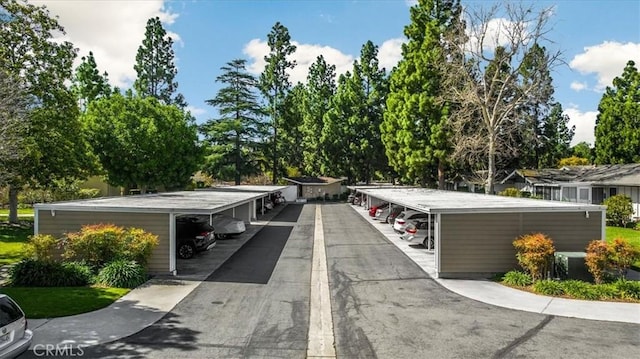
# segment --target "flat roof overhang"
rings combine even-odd
[[[157,213],[170,213],[209,214],[219,212],[262,198],[269,193],[261,192],[243,192],[239,191],[191,191],[169,192],[140,195],[110,197],[51,203],[42,203],[33,205],[36,210],[48,210],[102,212]]]
[[[503,196],[421,188],[394,187],[380,188],[362,187],[356,186],[356,191],[382,200],[416,210],[431,213],[453,214],[458,213],[500,213],[523,212],[587,212],[591,211],[598,212],[607,210],[605,206],[567,202],[553,201],[534,199],[507,197]]]
[[[199,192],[202,191],[227,192],[261,192],[265,195],[281,191],[291,186],[283,185],[236,185],[232,186],[219,186],[215,187],[195,189]]]

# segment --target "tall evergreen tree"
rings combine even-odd
[[[384,114],[384,120],[381,126],[382,138],[390,165],[409,183],[417,181],[423,185],[437,177],[439,189],[444,187],[444,168],[450,149],[448,130],[448,110],[446,105],[441,99],[443,92],[447,90],[442,83],[443,71],[441,64],[445,62],[449,53],[447,41],[452,37],[450,33],[454,30],[453,23],[459,19],[461,8],[458,0],[420,0],[417,5],[410,9],[411,23],[403,30],[408,40],[402,47],[402,59],[390,76],[390,91],[386,104],[387,108]]]
[[[254,174],[259,170],[255,165],[257,159],[256,155],[262,151],[260,140],[263,136],[264,127],[261,118],[263,112],[258,103],[256,94],[257,82],[255,78],[246,71],[246,59],[236,59],[229,62],[220,69],[224,72],[215,80],[223,85],[214,98],[205,102],[210,105],[218,108],[220,117],[206,122],[201,128],[206,140],[210,145],[205,171],[210,175],[227,180],[231,176],[237,185],[241,183],[242,176]]]
[[[330,107],[330,102],[336,90],[335,77],[335,65],[327,64],[323,56],[321,54],[310,67],[307,79],[307,96],[304,103],[305,110],[303,120],[304,126],[304,172],[308,175],[322,175],[322,165],[328,161],[334,163],[333,158],[325,159],[322,153],[323,144],[321,142],[321,136],[324,125],[323,119]]]
[[[296,46],[292,44],[288,29],[278,21],[268,35],[268,45],[270,49],[269,55],[265,56],[266,66],[259,79],[259,86],[264,96],[268,103],[269,112],[271,117],[272,135],[271,151],[272,163],[272,180],[273,184],[277,183],[278,177],[278,130],[284,109],[283,104],[287,93],[291,85],[289,81],[289,76],[286,71],[295,67],[295,62],[287,58],[296,51]]]
[[[297,83],[287,94],[283,106],[284,110],[280,132],[279,151],[282,155],[281,167],[286,171],[287,176],[297,176],[302,174],[305,165],[304,154],[306,147],[305,140],[306,126],[303,120],[306,114],[306,106],[308,94],[307,89],[302,83]]]
[[[148,19],[146,26],[145,37],[137,52],[134,68],[137,73],[137,78],[134,83],[133,86],[137,94],[142,97],[153,97],[159,100],[165,104],[174,104],[182,108],[186,107],[186,103],[183,95],[177,92],[178,84],[175,80],[177,72],[174,62],[173,40],[167,33],[158,17]]]
[[[89,103],[101,97],[108,96],[111,92],[111,88],[108,82],[108,75],[106,71],[101,75],[98,70],[96,62],[92,52],[91,51],[87,57],[82,56],[82,62],[76,69],[71,89],[78,100],[83,111],[85,111]]]
[[[568,128],[569,117],[563,114],[561,103],[557,103],[552,106],[551,111],[545,119],[540,132],[541,143],[540,150],[540,154],[538,158],[538,168],[544,168],[557,167],[560,160],[571,155],[571,149],[570,144],[573,138],[575,131],[575,126]]]
[[[600,164],[611,164],[640,163],[640,74],[633,61],[628,61],[621,76],[614,79],[612,88],[608,86],[599,104],[599,113],[596,121],[595,132],[595,163]]]

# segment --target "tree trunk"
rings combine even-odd
[[[444,190],[445,188],[445,177],[444,164],[442,160],[440,159],[438,163],[438,189],[440,190]]]
[[[488,161],[488,170],[486,183],[485,188],[485,194],[494,194],[495,170],[496,172],[495,163],[496,150],[495,147],[496,145],[494,136],[490,136],[489,140]]]
[[[9,185],[9,223],[18,223],[18,195],[19,189],[13,185]]]

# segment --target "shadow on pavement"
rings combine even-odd
[[[282,210],[271,219],[271,221],[282,222],[289,222],[293,223],[297,222],[304,206],[304,204],[287,204]]]
[[[205,280],[213,282],[229,282],[244,283],[267,284],[278,261],[291,232],[292,232],[293,226],[267,226],[262,229],[236,252],[219,268],[210,276]]]

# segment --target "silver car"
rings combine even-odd
[[[240,219],[226,215],[218,213],[211,215],[211,224],[218,239],[224,239],[230,236],[240,234],[246,231],[246,227],[244,222]]]
[[[407,210],[402,212],[396,217],[393,225],[393,229],[398,233],[404,233],[406,226],[411,223],[415,223],[417,220],[422,219],[428,218],[428,214],[426,213],[413,210]]]
[[[27,329],[27,321],[24,313],[17,303],[8,296],[4,294],[0,294],[0,358],[14,358],[25,352],[29,347],[31,343],[33,334],[31,330]]]

